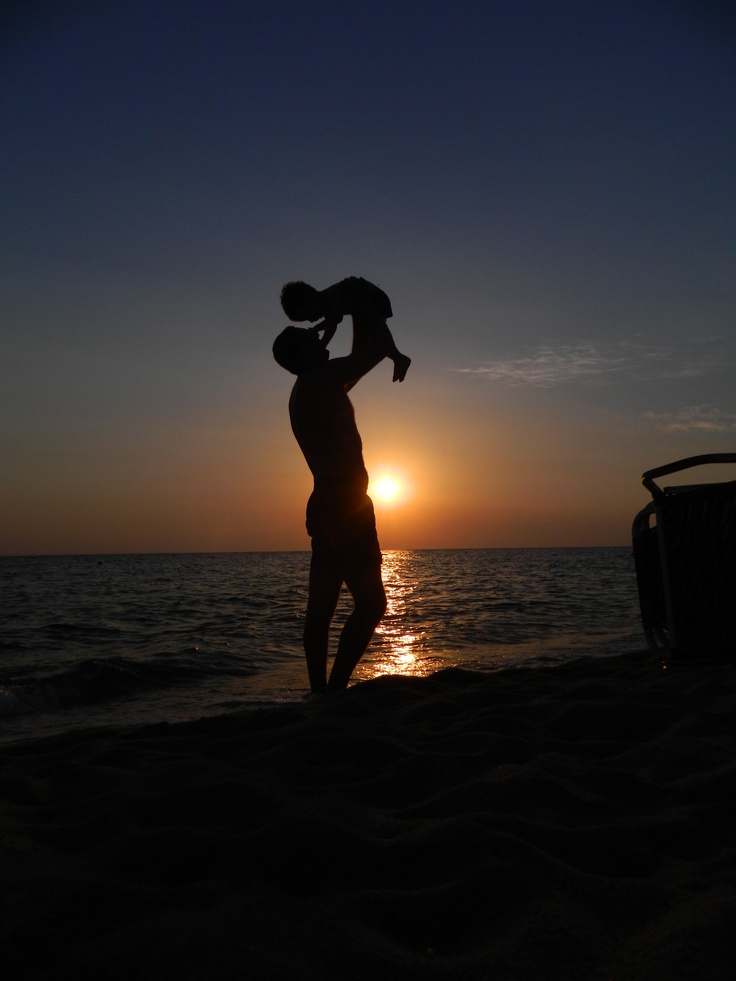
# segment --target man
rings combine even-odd
[[[310,329],[288,326],[275,340],[272,353],[279,364],[297,376],[288,404],[292,429],[314,478],[314,488],[307,505],[307,530],[313,541],[304,637],[304,646],[311,690],[317,693],[344,689],[386,609],[386,598],[381,576],[381,556],[372,501],[367,494],[368,476],[363,460],[362,445],[348,391],[391,351],[391,338],[384,321],[369,310],[363,315],[353,314],[353,345],[350,355],[330,360],[326,345],[331,334],[320,325]],[[344,581],[356,604],[343,629],[328,681],[327,668],[329,629]]]

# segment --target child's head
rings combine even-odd
[[[310,329],[296,327],[290,324],[275,339],[272,349],[274,357],[278,364],[290,372],[297,375],[324,362],[329,359],[329,353],[321,342],[317,333]]]
[[[319,293],[316,289],[301,281],[296,281],[285,284],[282,289],[280,297],[282,308],[289,319],[299,322],[308,320],[313,321],[320,319],[323,315],[323,303]]]

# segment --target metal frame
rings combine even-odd
[[[706,650],[709,655],[731,649],[736,653],[736,481],[661,488],[654,479],[698,466],[736,462],[736,452],[691,457],[643,473],[642,484],[652,493],[653,501],[635,516],[632,535],[642,622],[647,643],[651,650],[671,654],[699,655]]]

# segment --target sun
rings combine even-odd
[[[371,485],[371,495],[375,497],[380,503],[387,504],[396,503],[400,497],[402,492],[402,484],[397,478],[387,474],[382,474],[375,479]]]

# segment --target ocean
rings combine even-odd
[[[309,552],[76,556],[0,558],[0,741],[18,741],[86,728],[185,721],[209,715],[300,700],[308,691],[301,639],[307,595]],[[450,665],[480,671],[552,663],[578,656],[610,656],[644,647],[632,550],[625,548],[402,550],[384,552],[383,574],[389,610],[353,677],[357,682],[385,674],[426,675]],[[349,596],[340,597],[332,641],[350,610]]]

